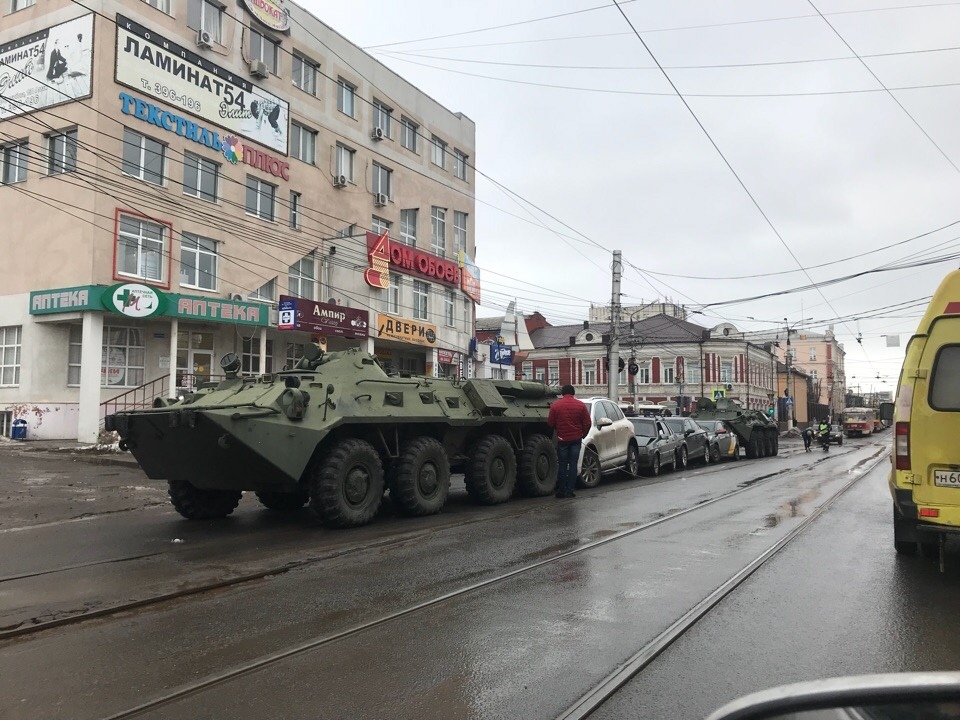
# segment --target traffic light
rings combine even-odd
[[[618,358],[618,369],[621,373],[625,367],[625,362],[623,358]],[[609,358],[605,356],[604,361],[604,369],[609,371]]]

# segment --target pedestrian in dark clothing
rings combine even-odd
[[[811,445],[814,432],[812,428],[809,426],[802,431],[802,436],[806,453],[811,451]]]
[[[562,398],[551,405],[548,416],[548,424],[556,433],[557,439],[558,473],[556,491],[556,498],[571,498],[576,496],[573,491],[576,480],[578,463],[583,439],[591,428],[590,414],[585,404],[574,397],[575,391],[572,385],[567,384],[561,388]]]

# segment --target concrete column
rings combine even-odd
[[[99,312],[84,312],[83,317],[79,398],[78,431],[77,442],[94,444],[98,439],[100,427],[101,372],[103,340],[103,314]]]
[[[374,339],[371,335],[361,341],[360,349],[364,352],[373,355],[374,353]]]
[[[259,353],[260,359],[259,364],[260,370],[260,374],[266,373],[267,342],[267,327],[260,327],[260,334]]]
[[[170,321],[170,334],[171,334],[169,346],[170,358],[168,389],[167,397],[177,397],[177,382],[176,384],[177,368],[178,330],[179,324],[178,319],[175,318]]]

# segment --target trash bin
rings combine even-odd
[[[27,422],[22,419],[17,419],[13,421],[11,431],[11,439],[16,440],[25,440],[27,435]]]

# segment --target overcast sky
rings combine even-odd
[[[904,261],[911,262],[958,253],[960,224],[870,255],[861,255],[960,221],[960,169],[960,153],[960,2],[905,0],[743,0],[622,1],[622,8],[764,213],[752,201],[611,0],[458,0],[353,0],[339,3],[299,0],[307,9],[449,108],[466,114],[477,123],[476,168],[544,212],[525,205],[480,176],[477,181],[476,242],[485,298],[480,315],[497,315],[511,298],[525,311],[540,310],[554,325],[581,321],[590,303],[609,304],[611,250],[624,252],[623,304],[669,297],[698,310],[704,305],[790,289]],[[927,299],[945,273],[960,265],[954,260],[870,275],[829,286],[757,301],[707,308],[689,319],[709,327],[725,319],[746,330],[774,329],[784,318],[822,330],[831,319],[847,353],[847,384],[894,390],[904,349],[887,349],[884,334],[912,334],[926,304],[883,310],[877,308]],[[420,39],[521,22],[513,27],[432,39]],[[864,58],[879,83],[843,42]],[[588,9],[565,17],[523,22]]]

